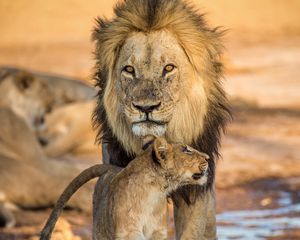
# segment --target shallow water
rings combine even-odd
[[[235,211],[228,211],[217,215],[218,229],[218,235],[220,240],[234,239],[257,240],[265,239],[276,236],[284,235],[284,231],[300,229],[300,203],[293,203],[291,194],[287,192],[282,192],[277,202],[279,207],[275,209],[249,210]]]

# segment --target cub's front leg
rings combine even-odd
[[[151,237],[150,240],[167,240],[167,230],[165,229],[163,230],[154,232]]]
[[[166,240],[167,238],[167,227],[168,229],[167,220],[167,201],[166,201],[162,203],[164,204],[160,204],[153,214],[153,216],[154,222],[156,226],[154,227],[154,224],[148,222],[149,226],[154,228],[154,229],[150,238],[150,240]]]
[[[174,207],[174,211],[176,234],[176,240],[213,240],[217,239],[216,228],[215,206],[215,202],[214,191],[212,190],[207,192],[204,196],[199,197],[199,198],[194,204],[188,205],[180,198],[178,205]]]

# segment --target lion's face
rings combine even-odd
[[[117,90],[120,95],[124,113],[128,122],[132,127],[133,133],[138,136],[143,136],[151,134],[160,136],[165,133],[167,125],[170,121],[175,107],[178,101],[180,93],[180,70],[182,70],[182,61],[179,60],[186,57],[175,40],[164,32],[148,35],[140,33],[133,36],[127,40],[120,53],[121,56],[117,64],[116,76],[117,82]]]
[[[204,82],[200,79],[195,79],[194,70],[185,52],[175,37],[169,31],[158,31],[149,33],[136,33],[127,39],[120,51],[119,57],[116,62],[115,70],[112,74],[111,80],[105,93],[104,102],[111,123],[117,123],[115,127],[123,125],[128,126],[124,133],[124,140],[121,135],[121,140],[127,141],[130,134],[134,138],[143,138],[148,135],[161,136],[165,136],[173,141],[177,141],[190,143],[200,132],[203,124],[198,120],[203,118],[206,111],[206,102],[207,104]],[[113,106],[116,106],[116,111],[117,115],[110,115]],[[120,131],[116,130],[117,134],[120,135]],[[124,121],[120,125],[119,121]],[[135,148],[133,151],[137,152]]]

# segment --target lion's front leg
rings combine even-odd
[[[176,239],[185,240],[213,240],[217,239],[216,230],[215,204],[214,191],[208,191],[204,196],[199,198],[196,203],[191,205],[187,205],[182,199],[178,201],[178,206],[174,206],[174,212],[176,232]]]

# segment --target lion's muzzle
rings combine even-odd
[[[140,111],[140,112],[148,114],[149,113],[153,112],[154,110],[159,108],[161,104],[161,102],[157,102],[159,103],[145,104],[137,103],[133,103],[133,107]]]

